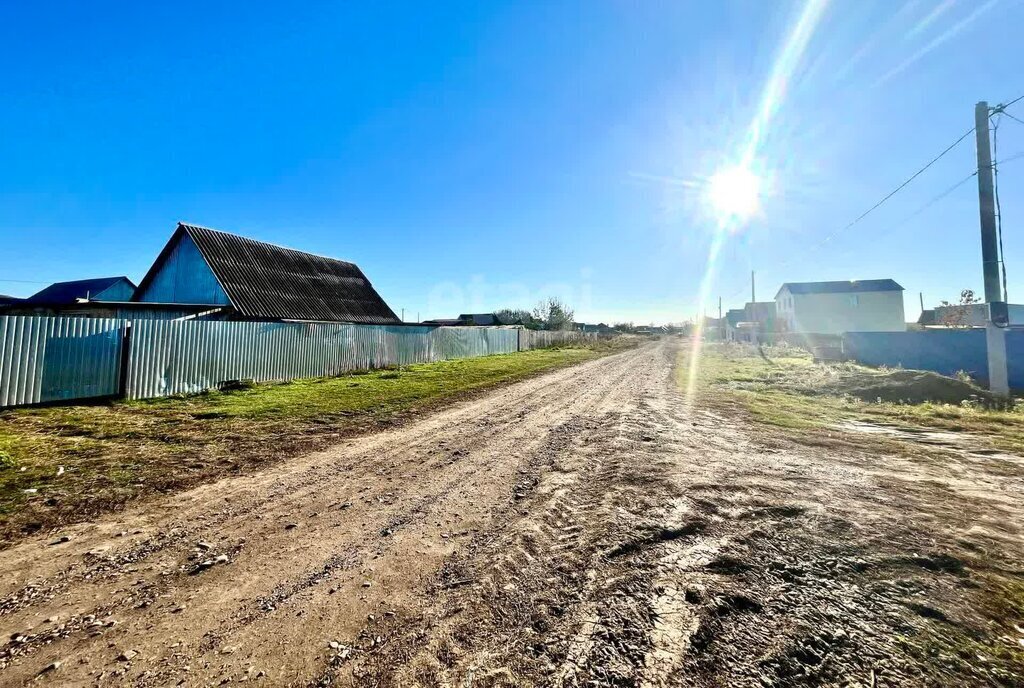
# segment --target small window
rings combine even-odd
[[[854,307],[855,307],[859,306],[859,295],[855,294],[851,294],[850,297],[850,305]]]

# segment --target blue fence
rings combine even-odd
[[[931,371],[945,375],[953,375],[960,371],[966,372],[979,381],[987,383],[988,377],[986,342],[986,332],[982,329],[931,330],[900,332],[869,332],[845,333],[842,338],[844,355],[848,358],[867,365],[897,367]],[[1024,390],[1024,330],[1006,330],[1006,340],[1010,387]]]
[[[47,318],[20,316],[2,316],[0,320],[0,407],[73,399],[116,395],[119,390],[124,321],[113,319],[90,319],[69,317]]]

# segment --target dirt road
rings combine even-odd
[[[983,467],[809,447],[728,416],[684,405],[672,373],[677,343],[659,342],[511,386],[398,429],[367,436],[251,476],[231,478],[66,531],[66,537],[28,540],[0,554],[1,685],[212,685],[249,680],[266,685],[464,686],[875,685],[1018,685],[1012,636],[1005,657],[991,650],[988,634],[995,614],[1024,614],[1024,608],[989,611],[985,578],[971,565],[970,552],[999,552],[1007,585],[1021,581],[1021,479]]]

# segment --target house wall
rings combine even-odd
[[[902,291],[882,291],[876,292],[791,294],[788,289],[782,289],[776,300],[778,315],[785,323],[788,331],[819,334],[840,334],[844,332],[885,332],[906,331]]]
[[[90,295],[90,298],[97,301],[130,301],[133,295],[135,290],[133,286],[125,280],[122,279],[101,292],[97,294]]]
[[[195,244],[187,234],[183,234],[177,245],[173,249],[158,272],[138,299],[142,302],[229,305],[230,301]]]

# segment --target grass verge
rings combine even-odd
[[[847,363],[826,365],[814,364],[810,355],[795,349],[769,349],[764,359],[753,346],[706,345],[699,365],[698,405],[758,422],[763,435],[815,448],[821,455],[842,462],[852,454],[863,456],[865,465],[885,466],[893,455],[910,459],[895,465],[909,467],[905,481],[897,474],[883,477],[879,484],[906,510],[906,521],[897,519],[885,534],[885,546],[914,554],[922,543],[949,554],[967,570],[937,584],[941,576],[917,578],[914,597],[930,602],[923,607],[929,614],[940,608],[930,623],[908,622],[906,632],[894,637],[897,646],[929,671],[948,678],[947,684],[963,685],[962,676],[986,677],[985,685],[1020,686],[1024,662],[1021,621],[1024,617],[1024,575],[1021,570],[1019,550],[1000,547],[1000,539],[973,525],[986,522],[975,514],[988,512],[990,505],[978,500],[969,481],[984,473],[988,485],[994,477],[1019,483],[1024,473],[1016,457],[966,455],[991,448],[1020,456],[1024,450],[1024,402],[1004,409],[993,408],[990,397],[965,381],[914,371],[877,369]],[[858,584],[874,579],[881,590],[897,581],[901,586],[916,579],[883,566],[866,572]],[[683,350],[676,365],[680,388],[686,387],[690,352]],[[993,533],[1017,535],[1011,509],[1005,531],[994,518]],[[850,424],[903,431],[897,434],[856,431]],[[910,400],[931,396],[950,399],[962,396],[960,404]],[[959,481],[970,486],[962,491],[946,487]]]
[[[703,348],[698,391],[709,403],[743,408],[758,422],[790,430],[834,429],[837,425],[852,421],[913,431],[923,429],[973,433],[1004,452],[1024,453],[1024,403],[1007,409],[988,408],[986,402],[987,393],[965,382],[928,373],[875,369],[849,363],[826,365],[815,364],[809,354],[797,349],[769,349],[766,357],[761,357],[755,348],[735,345],[710,345]],[[689,363],[688,351],[682,351],[677,367],[681,385]],[[963,397],[963,402],[919,401],[922,395],[943,398]]]
[[[131,500],[177,490],[327,446],[338,438],[393,425],[457,398],[629,348],[634,343],[622,338],[583,345],[410,366],[397,370],[366,371],[340,376],[261,385],[248,389],[142,401],[120,401],[57,407],[15,409],[0,412],[0,548],[22,535],[118,509]]]

